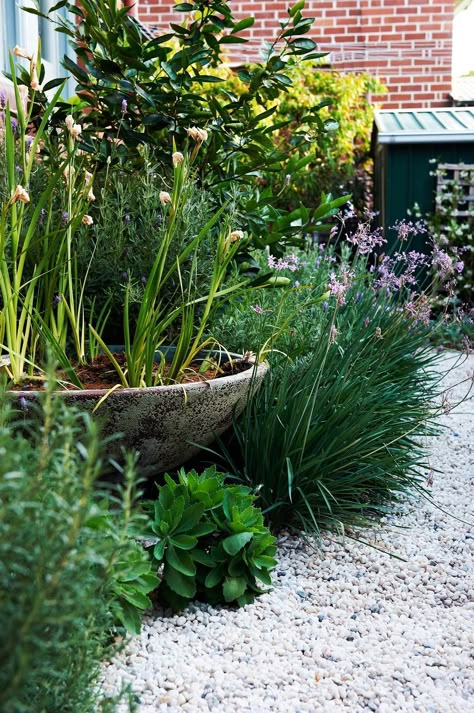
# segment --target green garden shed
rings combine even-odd
[[[375,114],[372,138],[372,150],[374,162],[374,209],[379,212],[380,223],[386,231],[397,221],[407,217],[407,213],[417,202],[422,214],[435,212],[436,177],[430,174],[440,164],[474,164],[474,108],[468,107],[453,108],[404,110],[378,110]]]

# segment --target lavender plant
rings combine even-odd
[[[188,131],[195,143],[194,148],[189,156],[175,150],[172,157],[174,171],[172,192],[160,190],[159,199],[163,208],[164,230],[145,285],[136,320],[132,321],[130,317],[130,283],[126,288],[123,316],[124,348],[126,364],[124,368],[97,331],[91,326],[92,333],[115,369],[122,385],[126,387],[148,386],[180,380],[196,355],[214,341],[203,336],[211,313],[219,301],[246,284],[247,280],[228,286],[224,286],[229,268],[236,253],[240,239],[244,237],[243,232],[232,228],[232,214],[223,215],[227,206],[221,206],[177,255],[175,249],[177,232],[182,224],[182,213],[186,209],[193,186],[192,166],[207,133],[203,130],[193,127]],[[207,239],[215,227],[210,280],[206,294],[194,297],[191,291],[191,283],[184,284],[182,278],[182,264],[189,260],[191,267],[191,278],[197,267],[197,250],[202,242]],[[170,327],[178,323],[176,345],[172,361],[164,371],[165,359],[162,353],[157,369],[157,353],[165,341]],[[171,308],[167,299],[166,289],[171,278],[177,278],[180,285],[180,299],[177,306]],[[174,259],[170,261],[170,254],[174,254]]]

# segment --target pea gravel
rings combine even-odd
[[[103,692],[116,693],[123,684],[129,684],[139,700],[138,712],[175,711],[230,713],[297,712],[352,713],[366,712],[385,713],[466,713],[474,708],[474,580],[473,575],[474,529],[424,501],[406,503],[400,516],[384,523],[383,533],[367,533],[366,539],[407,559],[403,562],[355,541],[337,542],[327,540],[319,553],[295,537],[281,536],[273,590],[252,605],[238,611],[195,604],[176,617],[163,610],[145,618],[141,635],[131,639],[113,661],[103,666]],[[440,418],[445,431],[430,444],[433,467],[442,472],[433,474],[432,497],[440,507],[464,520],[474,522],[474,421],[472,400]],[[449,388],[474,368],[473,355],[444,379]],[[453,399],[465,392],[466,384],[453,390]],[[451,353],[443,361],[443,366],[452,366],[455,358]]]

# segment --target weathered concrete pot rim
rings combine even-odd
[[[100,419],[103,436],[120,434],[120,438],[110,440],[107,446],[107,455],[115,460],[123,458],[123,449],[132,449],[140,454],[138,464],[141,475],[151,475],[177,467],[198,453],[200,449],[207,446],[232,425],[233,420],[241,414],[249,399],[262,383],[269,369],[268,365],[263,362],[259,364],[250,364],[247,370],[208,381],[135,388],[124,388],[64,390],[53,392],[64,402],[96,415]],[[38,390],[9,392],[13,398],[37,400],[41,394]]]
[[[268,371],[269,367],[267,361],[263,361],[258,364],[252,362],[247,370],[230,375],[221,376],[217,378],[205,381],[195,382],[188,382],[179,384],[161,385],[146,387],[123,387],[120,385],[106,389],[66,389],[56,390],[53,392],[55,396],[57,395],[70,397],[80,393],[82,396],[103,397],[108,393],[121,394],[135,394],[139,392],[153,393],[158,392],[162,393],[164,392],[204,390],[219,388],[219,382],[230,384],[255,378],[256,375],[260,376]],[[217,350],[211,350],[199,353],[203,357],[218,353],[223,354],[234,359],[241,359],[243,355],[231,352],[224,352]],[[40,393],[37,389],[24,390],[16,390],[11,392],[13,395],[25,398]]]

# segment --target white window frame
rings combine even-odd
[[[45,69],[45,82],[58,77],[66,77],[66,70],[60,65],[64,55],[74,56],[72,50],[68,47],[66,35],[56,32],[53,24],[33,14],[23,11],[21,7],[36,7],[34,0],[0,0],[0,70],[10,72],[9,59],[9,53],[16,44],[32,53],[37,51],[38,36],[41,40],[41,47],[42,59]],[[39,0],[39,6],[42,12],[45,12],[57,2],[57,0]],[[64,91],[64,96],[70,96],[73,92],[73,82],[69,82]]]

